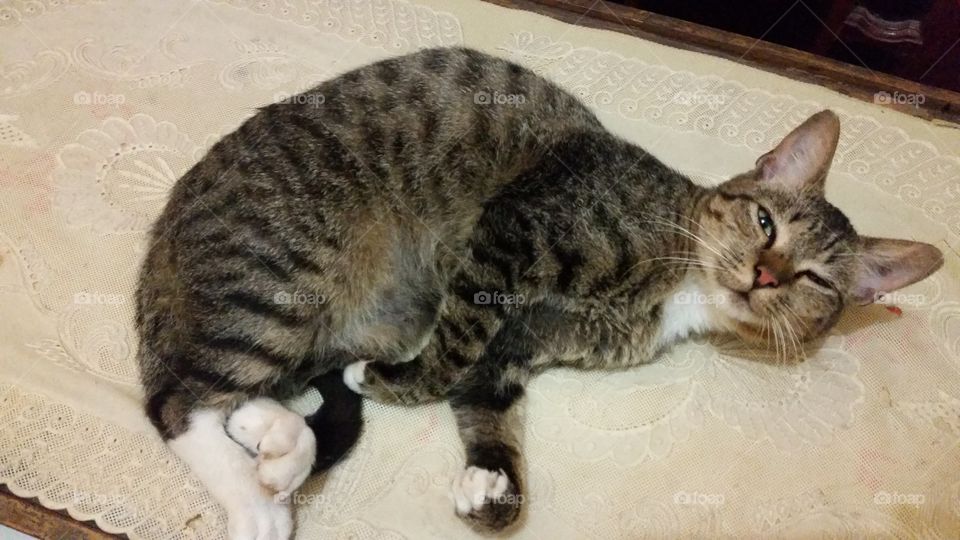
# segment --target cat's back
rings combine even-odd
[[[318,290],[385,253],[415,253],[436,244],[455,252],[462,248],[486,201],[524,170],[539,163],[553,145],[577,131],[603,130],[593,114],[573,96],[524,67],[471,49],[437,48],[379,61],[339,75],[306,92],[265,107],[212,147],[205,157],[179,180],[154,228],[145,268],[169,267],[167,274],[144,273],[142,287],[161,281],[161,297],[180,284],[191,289],[206,289],[222,275],[251,282],[261,273],[275,281],[314,276],[308,286]],[[370,282],[381,278],[372,271]]]
[[[479,202],[543,156],[552,145],[579,130],[604,130],[594,115],[572,95],[528,69],[511,62],[468,48],[433,48],[376,62],[334,77],[305,92],[267,106],[221,140],[174,188],[166,208],[167,220],[208,219],[211,200],[232,203],[248,201],[270,204],[272,194],[254,186],[273,184],[286,201],[276,201],[275,207],[292,206],[295,212],[300,201],[328,211],[357,209],[401,194],[403,206],[420,214],[439,208],[448,214],[455,201]],[[207,205],[195,204],[202,197]]]
[[[576,98],[552,82],[515,63],[471,49],[463,48],[435,48],[381,61],[350,71],[290,100],[272,106],[266,110],[282,119],[299,116],[323,125],[318,141],[326,130],[336,135],[337,142],[370,167],[371,174],[409,192],[424,187],[417,179],[470,190],[479,187],[496,187],[543,154],[544,148],[580,129],[603,129],[593,114]],[[487,176],[495,186],[476,185]],[[316,104],[304,108],[300,103]]]

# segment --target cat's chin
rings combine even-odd
[[[758,309],[755,304],[759,302],[761,306],[764,300],[758,294],[762,295],[763,291],[744,292],[720,286],[724,300],[718,306],[718,312],[726,319],[723,323],[724,329],[728,332],[736,335],[742,340],[748,343],[761,344],[767,344],[769,340],[765,329],[767,325],[762,311],[758,313]]]
[[[731,330],[742,325],[756,326],[761,323],[761,318],[757,314],[751,305],[749,293],[747,293],[729,288],[724,286],[720,286],[718,296],[722,299],[717,304],[718,311],[726,318],[729,319],[728,326]]]

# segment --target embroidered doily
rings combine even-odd
[[[142,415],[135,367],[132,293],[146,232],[172,184],[218,139],[264,105],[363,63],[427,46],[464,44],[515,60],[560,83],[595,109],[604,123],[700,181],[715,182],[744,169],[810,113],[829,106],[841,115],[843,130],[827,193],[866,234],[914,238],[937,244],[948,257],[941,273],[889,299],[904,310],[900,318],[878,306],[848,311],[832,335],[802,363],[780,366],[728,342],[685,344],[655,364],[621,373],[548,372],[534,381],[523,408],[523,443],[529,479],[528,510],[517,538],[760,537],[956,537],[960,523],[960,133],[727,61],[481,3],[460,1],[242,0],[135,2],[84,0],[13,0],[0,5],[0,419],[0,481],[15,493],[134,538],[223,538],[224,515],[189,472],[166,448]],[[325,477],[311,479],[295,500],[302,538],[468,538],[471,532],[455,517],[447,489],[463,458],[450,410],[443,404],[408,408],[366,404],[367,431],[352,457]]]

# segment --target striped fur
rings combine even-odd
[[[467,49],[431,49],[353,70],[283,103],[271,104],[217,144],[177,184],[153,231],[138,290],[139,357],[149,416],[163,435],[173,439],[184,431],[186,414],[200,407],[230,410],[254,396],[285,397],[302,390],[313,378],[364,360],[362,392],[380,400],[405,403],[449,399],[466,448],[467,465],[504,473],[510,480],[506,495],[464,515],[467,522],[482,532],[501,530],[515,521],[522,507],[523,480],[519,446],[506,421],[530,376],[553,365],[613,370],[649,361],[677,339],[703,331],[731,332],[786,347],[826,332],[863,278],[863,241],[840,211],[823,199],[822,184],[840,129],[832,113],[818,114],[750,171],[714,188],[700,187],[638,147],[610,134],[577,99],[522,67]],[[716,295],[717,301],[695,313],[676,304],[694,282],[698,296]],[[784,282],[777,288],[753,286],[756,265],[775,265]],[[761,207],[773,215],[780,241],[772,244],[756,220]],[[936,269],[935,254],[920,247],[928,266],[907,273],[914,282]],[[662,331],[665,312],[678,320],[700,320]]]

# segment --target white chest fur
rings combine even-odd
[[[659,347],[665,347],[694,335],[709,332],[718,328],[718,320],[717,305],[725,300],[722,294],[713,293],[706,289],[695,279],[688,277],[676,287],[664,302],[661,320],[661,325],[658,335],[658,343]]]

